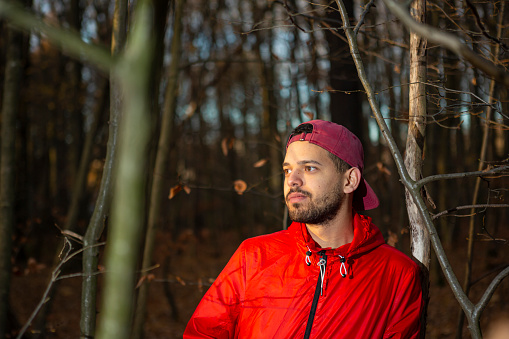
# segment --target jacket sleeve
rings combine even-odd
[[[230,259],[226,266],[206,293],[200,302],[186,327],[183,338],[187,339],[196,338],[233,338],[235,334],[237,319],[240,309],[240,304],[243,298],[245,287],[245,264],[243,246],[242,244]]]
[[[420,273],[420,268],[416,264],[401,280],[398,286],[398,294],[390,312],[390,318],[385,331],[383,338],[402,339],[412,339],[419,338],[421,327],[421,317],[424,305],[422,291]]]

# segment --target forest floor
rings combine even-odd
[[[148,306],[148,316],[145,325],[145,338],[181,338],[187,322],[210,283],[224,266],[243,238],[257,234],[254,230],[240,234],[236,231],[221,231],[220,235],[204,230],[198,237],[190,231],[182,231],[177,239],[173,241],[169,232],[161,231],[158,237],[156,256],[156,262],[161,266],[153,271],[153,278],[150,283],[150,298]],[[50,260],[38,262],[31,258],[29,262],[17,263],[15,267],[17,273],[13,276],[11,290],[11,309],[16,319],[18,329],[25,323],[41,299],[51,274]],[[79,338],[79,330],[81,279],[77,277],[61,280],[57,286],[50,313],[46,322],[47,338]],[[427,338],[455,338],[459,307],[449,287],[435,268],[437,264],[433,261],[431,272],[430,303],[428,308],[427,329]],[[509,248],[507,244],[496,244],[492,242],[478,241],[475,247],[475,259],[473,263],[473,280],[481,279],[472,287],[471,296],[475,303],[502,266],[509,264]],[[509,325],[509,279],[505,279],[498,288],[484,312],[481,321],[484,333],[488,334],[500,321]],[[466,236],[463,234],[457,237],[456,246],[449,246],[447,252],[458,279],[462,282],[465,268],[466,248]],[[509,239],[509,229],[499,230],[499,235],[505,239]],[[408,236],[403,236],[400,240],[404,248],[408,248]],[[485,336],[488,338],[509,338],[509,331],[506,327],[505,337]],[[465,324],[462,338],[470,338]],[[79,263],[70,270],[79,271]]]

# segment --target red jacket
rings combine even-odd
[[[200,302],[185,330],[184,338],[305,338],[306,328],[311,338],[344,338],[348,339],[399,338],[417,338],[420,330],[420,316],[423,303],[418,266],[407,256],[385,243],[381,234],[370,218],[356,214],[354,218],[354,238],[352,242],[337,249],[321,249],[310,236],[305,225],[295,222],[286,230],[249,239],[243,242]]]

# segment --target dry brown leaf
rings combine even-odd
[[[313,119],[314,118],[314,114],[313,113],[309,111],[305,111],[304,114],[305,115],[310,119]]]
[[[268,161],[268,159],[266,158],[262,159],[261,159],[254,163],[253,166],[255,168],[259,168],[265,165]]]
[[[399,74],[401,73],[401,69],[399,65],[395,65],[394,68],[395,73]]]
[[[388,233],[389,235],[387,240],[387,244],[393,247],[395,247],[399,239],[397,233],[394,233],[389,230]]]
[[[176,279],[182,286],[186,286],[186,282],[181,278],[178,276],[176,276]]]
[[[198,290],[201,292],[203,292],[203,283],[202,278],[199,278],[198,281]]]
[[[190,194],[191,190],[188,186],[184,185],[183,184],[182,189],[187,193],[185,194]]]
[[[198,105],[194,102],[192,102],[187,106],[183,119],[181,120],[186,120],[193,116],[196,110],[197,106]]]
[[[305,103],[301,105],[301,108],[304,109],[308,107],[308,105],[309,104]]]
[[[143,282],[147,279],[147,276],[146,275],[142,275],[138,281],[135,287],[135,289],[137,289],[142,286]]]
[[[377,162],[377,164],[376,165],[379,171],[386,174],[390,176],[391,174],[390,170],[388,170],[388,168],[384,166],[385,165],[381,162]]]
[[[226,156],[228,155],[228,140],[227,138],[223,138],[221,142],[221,147],[223,155]]]
[[[224,137],[221,142],[221,146],[222,152],[224,156],[227,156],[229,152],[229,150],[233,149],[234,144],[235,142],[235,138]]]
[[[234,183],[234,188],[237,194],[242,195],[245,191],[247,189],[247,185],[245,181],[241,180],[236,180]]]
[[[182,189],[182,188],[181,184],[177,184],[177,185],[171,188],[170,190],[169,197],[168,197],[170,200],[175,197],[175,195],[181,191]]]
[[[24,272],[26,276],[27,275],[31,273],[39,273],[44,269],[46,268],[46,265],[42,263],[37,262],[36,258],[30,257],[27,262],[27,266]]]

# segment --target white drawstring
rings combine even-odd
[[[325,269],[326,261],[324,258],[320,258],[319,262],[316,264],[320,267],[321,285],[320,295],[323,295],[323,288],[325,273]]]
[[[346,260],[346,258],[340,255],[338,255],[340,258],[341,265],[340,268],[340,273],[344,279],[347,276],[348,272],[345,264]]]

